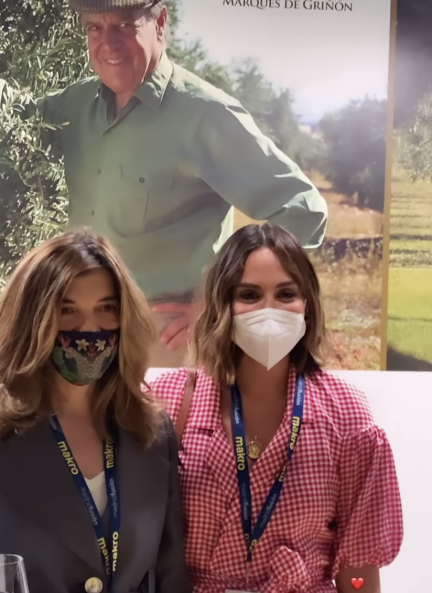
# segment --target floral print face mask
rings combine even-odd
[[[80,385],[92,383],[102,377],[117,355],[120,335],[120,330],[104,330],[92,332],[70,331],[59,331],[51,356],[51,362],[62,377],[70,383]]]

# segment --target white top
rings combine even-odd
[[[84,478],[92,496],[93,500],[101,517],[104,512],[106,508],[108,500],[107,495],[105,477],[105,473],[101,472],[100,474],[91,479]]]

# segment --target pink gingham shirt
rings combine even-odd
[[[365,394],[325,371],[307,375],[303,422],[295,453],[289,465],[282,492],[273,516],[254,552],[247,584],[246,579],[246,549],[242,531],[235,459],[234,452],[225,435],[221,421],[218,386],[200,369],[179,455],[179,469],[187,527],[186,544],[187,559],[194,585],[194,593],[224,593],[228,589],[266,593],[335,593],[333,581],[340,567],[384,566],[392,562],[400,549],[403,532],[400,496],[392,452],[384,431],[375,424]],[[295,372],[293,368],[289,376],[285,417],[275,436],[251,471],[253,525],[286,458],[295,385]],[[151,385],[154,395],[166,401],[171,418],[176,423],[188,370],[179,369],[158,377]]]

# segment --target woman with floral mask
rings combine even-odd
[[[149,308],[144,297],[122,262],[105,240],[86,233],[71,232],[41,244],[28,254],[12,274],[0,302],[0,551],[23,556],[31,593],[130,593],[191,593],[184,555],[181,506],[178,484],[177,444],[171,422],[151,398],[142,395],[139,384],[147,369],[151,342],[154,335]]]
[[[318,280],[305,251],[289,233],[276,225],[250,225],[237,231],[224,245],[209,270],[204,288],[203,309],[196,323],[194,342],[197,370],[194,378],[185,368],[158,377],[152,385],[153,393],[165,399],[182,439],[180,453],[180,474],[187,525],[186,553],[195,593],[325,593],[380,592],[379,568],[394,561],[402,541],[401,503],[391,449],[382,428],[376,427],[365,395],[339,378],[322,371],[325,332]]]

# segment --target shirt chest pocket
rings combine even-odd
[[[127,166],[121,166],[118,173],[119,177],[117,196],[112,202],[109,209],[110,225],[118,235],[125,237],[134,237],[146,232],[151,221],[148,216],[152,214],[149,205],[150,197],[156,195],[162,200],[164,190],[168,191],[172,183],[172,176],[159,174],[139,169],[133,169]]]

